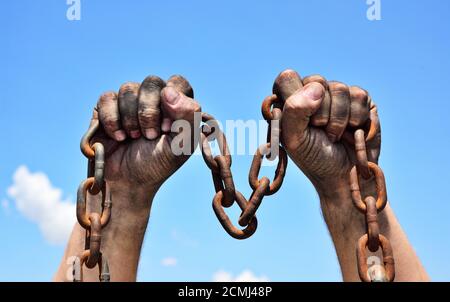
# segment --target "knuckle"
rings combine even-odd
[[[172,75],[169,79],[167,83],[167,86],[171,86],[173,87],[180,92],[181,92],[190,97],[194,96],[193,88],[192,87],[187,79],[180,75]]]
[[[105,129],[112,131],[118,130],[120,128],[119,125],[118,120],[111,117],[106,117],[102,122]]]
[[[330,119],[329,122],[328,126],[331,128],[339,128],[346,127],[346,126],[349,121],[349,117],[335,116],[335,117]]]
[[[297,72],[295,70],[291,69],[286,69],[284,70],[279,74],[279,78],[287,77],[291,77],[297,75]]]
[[[154,119],[155,120],[160,118],[160,110],[155,108],[149,107],[145,107],[147,108],[140,108],[138,112],[138,115],[140,123],[143,124],[152,123]]]
[[[368,97],[368,92],[364,89],[361,88],[357,86],[353,86],[351,87],[350,88],[350,94],[352,98],[352,99],[358,101],[362,103],[367,103]]]
[[[160,90],[166,85],[164,81],[159,77],[157,76],[151,75],[147,77],[146,77],[142,83],[141,85],[141,89],[150,90]]]
[[[311,121],[314,125],[321,126],[326,125],[329,119],[329,117],[324,115],[314,115],[313,117],[312,115]]]
[[[138,129],[139,127],[137,120],[132,118],[126,117],[122,119],[122,124],[124,128],[129,129]]]
[[[357,127],[361,125],[361,124],[367,119],[362,116],[364,115],[352,115],[349,121],[349,125],[353,127]]]
[[[297,95],[292,95],[294,96],[289,97],[286,102],[284,106],[284,109],[289,111],[304,112],[307,114],[311,115],[313,110],[309,103],[305,102],[299,101]]]
[[[329,81],[328,84],[330,92],[333,95],[349,95],[349,87],[345,84],[341,82],[333,81]]]
[[[127,82],[123,84],[122,84],[120,88],[120,92],[131,92],[136,90],[134,89],[136,89],[138,85],[135,83],[131,82]]]
[[[295,71],[291,69],[287,69],[280,73],[275,80],[272,89],[273,93],[279,95],[282,99],[286,99],[294,93],[303,86],[302,84],[300,75]]]
[[[178,74],[171,76],[168,81],[174,84],[184,85],[188,85],[190,86],[188,81],[187,80],[187,79],[182,76]]]
[[[106,104],[113,102],[117,99],[117,96],[115,92],[109,91],[108,92],[104,92],[99,98],[97,103],[98,107],[102,107],[105,103]]]
[[[279,74],[275,81],[275,85],[279,85],[286,82],[290,82],[296,79],[299,79],[300,77],[298,73],[295,70],[291,69],[286,69]]]
[[[159,116],[160,112],[159,108],[156,108],[147,106],[145,107],[140,107],[138,113],[139,116],[145,118],[151,118],[155,116]]]
[[[109,91],[104,93],[100,96],[100,100],[107,102],[106,101],[114,100],[112,99],[116,98],[116,93],[111,91]]]
[[[306,85],[312,82],[317,82],[321,84],[327,89],[328,87],[328,83],[324,77],[318,74],[316,74],[308,76],[303,79],[303,84]]]
[[[128,122],[129,123],[123,122],[122,124],[123,128],[127,130],[128,131],[138,130],[139,128],[139,127],[136,123],[132,123]]]

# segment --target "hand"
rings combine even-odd
[[[106,153],[106,162],[105,179],[109,185],[112,201],[111,220],[102,231],[101,248],[103,254],[108,258],[112,281],[135,281],[141,248],[150,213],[151,203],[160,185],[184,163],[192,152],[186,155],[175,155],[170,143],[181,136],[182,143],[191,142],[191,152],[195,149],[196,144],[193,140],[193,132],[197,129],[194,124],[194,113],[200,111],[200,105],[192,99],[193,91],[188,82],[180,76],[173,76],[166,83],[157,76],[146,77],[142,84],[132,83],[123,84],[118,93],[112,92],[104,93],[100,98],[94,113],[92,122],[99,120],[101,126],[91,142],[100,141],[104,145]],[[85,230],[76,223],[60,266],[53,280],[66,281],[73,269],[70,257],[80,255],[85,247]],[[98,281],[98,268],[90,269],[84,268],[84,281]],[[173,121],[187,120],[190,130],[185,124],[181,133],[170,133]],[[87,195],[87,204],[93,209],[102,202],[100,195]]]
[[[316,75],[307,77],[302,80],[296,72],[291,70],[286,70],[279,75],[274,84],[274,92],[285,102],[283,111],[282,124],[282,140],[290,157],[310,179],[314,184],[320,195],[332,196],[340,190],[348,190],[348,182],[349,172],[355,161],[355,148],[342,139],[345,131],[360,128],[366,129],[369,119],[378,121],[376,106],[366,91],[356,86],[348,86],[339,82],[327,81],[322,76]],[[380,151],[381,137],[379,125],[375,137],[367,143],[368,160],[377,163]]]
[[[194,121],[194,113],[200,111],[200,105],[193,99],[193,91],[189,83],[182,76],[172,76],[166,84],[161,78],[154,76],[149,76],[141,84],[128,82],[122,85],[118,93],[112,92],[105,93],[100,97],[92,119],[99,119],[102,127],[93,140],[100,141],[104,144],[107,156],[106,163],[105,180],[130,186],[145,186],[151,188],[157,188],[188,159],[189,155],[176,155],[172,152],[171,143],[175,133],[170,134],[172,122],[176,120],[185,120],[191,125],[189,131],[182,131],[190,138],[195,128]],[[194,142],[191,147],[195,149],[197,143]]]

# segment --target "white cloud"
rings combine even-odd
[[[20,213],[33,222],[37,224],[40,230],[47,241],[53,244],[58,244],[65,243],[68,238],[76,220],[75,211],[75,205],[69,200],[62,200],[62,189],[54,188],[46,174],[40,172],[36,173],[31,173],[26,166],[20,166],[14,174],[12,186],[8,188],[8,194],[15,202],[16,207]]]
[[[161,265],[169,267],[170,266],[172,267],[177,265],[177,258],[171,257],[167,257],[163,259],[162,258]]]
[[[235,276],[228,272],[226,271],[220,270],[213,274],[213,282],[268,282],[270,281],[267,276],[263,275],[257,276],[251,271],[249,270],[245,270],[243,271],[239,274]]]

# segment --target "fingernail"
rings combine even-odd
[[[138,130],[132,130],[134,131],[130,131],[130,136],[134,139],[136,139],[140,137],[141,136],[141,132]]]
[[[175,104],[178,102],[180,94],[179,96],[179,94],[175,89],[171,87],[167,87],[164,91],[164,93],[167,103],[174,105]]]
[[[145,135],[147,139],[152,140],[156,138],[157,138],[158,134],[157,130],[154,128],[150,128],[145,130]]]
[[[322,85],[318,83],[311,83],[305,87],[302,93],[303,93],[303,95],[310,99],[314,101],[316,101],[322,98],[324,93],[324,89]]]
[[[126,135],[125,131],[121,130],[118,130],[114,132],[114,136],[117,141],[122,141],[126,139]]]

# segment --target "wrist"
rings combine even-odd
[[[101,231],[101,253],[108,259],[111,276],[111,280],[116,281],[132,281],[136,280],[137,271],[140,254],[149,218],[152,201],[157,190],[150,187],[137,185],[129,186],[127,184],[109,181],[106,194],[111,196],[111,214],[109,223],[104,226]],[[85,248],[85,238],[86,230],[77,224],[71,238],[66,254],[66,258],[72,256],[78,256]],[[96,195],[88,195],[88,204],[89,212],[101,212],[100,206],[102,198],[101,194]],[[84,268],[84,281],[98,281],[98,268],[90,269]],[[61,271],[56,279],[60,279],[62,275]]]
[[[350,184],[347,180],[341,179],[340,181],[336,181],[336,183],[325,186],[327,190],[319,189],[317,191],[320,198],[321,207],[323,215],[332,236],[334,236],[341,241],[344,231],[348,234],[355,234],[354,236],[359,235],[360,236],[366,232],[366,224],[365,215],[358,210],[353,203]],[[377,196],[375,182],[370,179],[366,180],[360,180],[361,194],[363,198],[367,196]],[[387,225],[386,212],[379,212],[378,218],[380,225]]]
[[[149,218],[142,214],[149,212],[154,196],[158,190],[158,187],[136,184],[131,184],[124,182],[113,182],[108,182],[108,187],[111,193],[112,211],[111,223],[114,223],[113,218],[118,219],[115,221],[126,221],[130,223],[139,223]],[[134,218],[136,221],[130,221],[129,218]]]
[[[341,268],[342,273],[345,281],[360,281],[357,268],[355,248],[358,241],[367,231],[366,217],[354,206],[351,195],[350,186],[343,185],[334,191],[335,195],[331,194],[331,190],[319,193],[322,212],[335,248]],[[380,229],[380,233],[386,236],[392,241],[392,225],[395,219],[388,203],[383,211],[379,212],[377,219]],[[363,196],[371,195],[376,197],[376,194],[372,193],[375,189],[368,183],[365,188]]]

